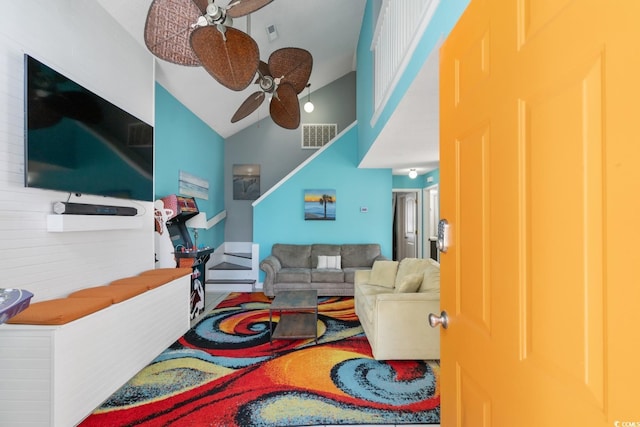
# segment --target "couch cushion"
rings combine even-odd
[[[383,286],[389,288],[393,288],[395,284],[395,279],[398,267],[398,261],[382,260],[378,260],[373,263],[371,275],[369,281],[370,284],[379,286]]]
[[[163,274],[157,275],[151,275],[135,276],[119,279],[112,282],[108,285],[119,286],[145,286],[149,290],[154,289],[161,286],[174,280],[174,279],[168,276]]]
[[[415,293],[420,288],[423,278],[423,274],[419,273],[415,273],[406,275],[405,275],[403,279],[395,286],[394,291],[396,293]]]
[[[312,268],[318,268],[318,256],[337,256],[341,255],[341,245],[325,244],[312,244],[311,247],[311,258]]]
[[[339,269],[311,269],[311,282],[323,282],[344,283],[344,272]]]
[[[276,275],[276,282],[293,283],[311,283],[311,270],[308,268],[282,268]]]
[[[398,286],[405,276],[418,273],[423,273],[426,268],[431,264],[430,259],[414,258],[403,258],[400,262],[395,280],[395,286]]]
[[[376,298],[378,294],[389,293],[390,291],[388,287],[366,284],[368,285],[357,286],[356,294],[355,298],[359,308],[362,312],[361,314],[365,316],[370,323],[374,317]]]
[[[115,304],[131,298],[147,291],[147,288],[142,286],[100,286],[96,287],[86,288],[72,293],[67,296],[70,298],[77,298],[100,297],[111,298],[111,302]]]
[[[343,244],[341,248],[342,263],[342,267],[371,267],[373,263],[381,254],[380,245],[378,244]]]
[[[283,268],[311,268],[311,245],[276,244],[274,244],[272,248],[272,255],[276,256],[280,262]]]
[[[320,255],[317,258],[317,269],[336,269],[341,270],[341,255],[332,256]]]
[[[192,273],[192,268],[158,268],[144,271],[138,274],[141,276],[148,275],[165,275],[173,280]]]
[[[432,261],[423,272],[423,277],[421,285],[418,291],[421,292],[439,292],[440,288],[440,269],[438,264],[434,261]]]
[[[348,268],[343,267],[344,277],[344,281],[350,283],[355,283],[355,272],[359,270],[371,270],[371,267],[360,267],[356,268],[352,267]]]
[[[64,324],[93,313],[111,305],[111,298],[61,298],[33,303],[26,309],[17,315],[8,320],[7,323],[18,324],[49,325],[59,325]]]

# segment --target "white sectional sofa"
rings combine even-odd
[[[428,321],[428,313],[440,313],[440,271],[438,263],[430,259],[406,258],[400,262],[394,261],[376,261],[371,270],[362,270],[355,273],[354,293],[355,309],[371,347],[375,360],[434,360],[440,358],[440,328],[430,328]]]

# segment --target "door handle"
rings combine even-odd
[[[428,315],[428,319],[429,325],[433,328],[437,327],[439,325],[443,326],[442,327],[442,328],[447,329],[448,325],[448,316],[446,312],[447,311],[442,311],[440,316],[434,315],[436,314],[431,313]]]

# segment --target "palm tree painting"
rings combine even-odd
[[[336,191],[332,189],[320,189],[318,190],[305,190],[304,195],[304,208],[305,220],[336,220]]]

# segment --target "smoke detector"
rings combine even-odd
[[[273,23],[272,25],[268,25],[266,28],[267,35],[270,42],[271,42],[277,39],[278,38],[278,34],[276,26]]]

